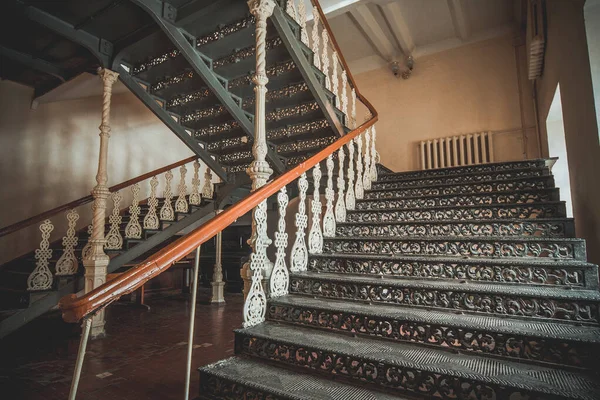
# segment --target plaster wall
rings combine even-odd
[[[524,46],[517,47],[515,52],[512,34],[476,43],[417,59],[412,76],[406,80],[394,77],[388,67],[357,75],[355,79],[363,94],[378,110],[380,119],[377,125],[377,149],[384,165],[395,171],[415,170],[420,168],[418,143],[423,140],[484,131],[508,131],[494,135],[495,158],[498,162],[538,157],[532,91],[527,82],[524,58]],[[522,102],[518,96],[521,88]]]
[[[82,197],[88,195],[95,184],[98,161],[99,141],[99,126],[101,118],[101,97],[97,96],[81,99],[41,104],[36,110],[30,109],[32,89],[9,81],[0,81],[0,180],[2,187],[0,194],[0,226],[6,226]],[[109,145],[108,185],[111,186],[191,156],[192,152],[133,95],[129,93],[113,95],[111,121],[112,130]],[[0,262],[8,260],[33,249],[39,244],[40,236],[38,225],[0,240]],[[66,217],[62,214],[53,219],[55,227],[51,240],[60,239],[66,233]],[[79,221],[78,228],[87,226],[91,220],[89,204],[78,208],[82,216]],[[130,191],[125,190],[121,208],[129,207]],[[141,198],[146,198],[149,193],[149,184],[145,181],[142,185]],[[188,165],[187,181],[190,188],[193,169]],[[176,173],[173,182],[174,194],[180,177]],[[160,196],[164,188],[164,182],[160,181],[158,191]],[[200,172],[203,185],[204,165]],[[112,211],[112,202],[109,201],[108,211]]]
[[[600,147],[590,65],[583,12],[584,0],[575,0],[567,2],[560,0],[546,0],[547,30],[545,63],[542,77],[536,81],[538,107],[543,153],[548,155],[548,141],[545,123],[557,88],[560,83],[562,110],[574,215],[577,236],[586,239],[589,261],[600,264],[600,209],[598,200],[600,196]]]

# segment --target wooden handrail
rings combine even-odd
[[[249,195],[231,207],[211,219],[190,233],[168,245],[139,264],[114,279],[79,297],[74,294],[68,295],[62,298],[59,303],[63,318],[67,322],[75,323],[85,317],[93,314],[117,300],[123,295],[131,293],[153,278],[159,275],[231,224],[240,217],[250,211],[267,198],[276,193],[283,187],[299,178],[301,174],[307,171],[362,133],[376,123],[379,115],[370,102],[361,95],[335,40],[318,1],[311,0],[313,4],[318,10],[325,27],[328,31],[342,64],[346,70],[358,97],[371,113],[371,118],[316,154]]]
[[[93,195],[89,195],[81,198],[26,219],[0,229],[0,237],[10,234],[34,224],[39,223],[61,212],[65,211],[84,205],[93,201]],[[147,179],[155,175],[159,175],[167,171],[196,160],[199,156],[192,156],[187,158],[152,171],[116,185],[109,188],[109,192],[115,192]]]

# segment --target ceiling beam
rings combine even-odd
[[[350,10],[350,13],[367,37],[367,38],[373,45],[382,58],[383,58],[387,61],[392,61],[396,54],[396,50],[392,42],[387,37],[372,13],[366,5],[362,5]]]
[[[67,79],[68,73],[61,68],[49,62],[39,58],[34,57],[28,54],[24,53],[2,46],[0,46],[0,55],[4,56],[37,71],[54,76],[55,77],[63,82]]]
[[[111,60],[113,52],[113,44],[105,39],[99,38],[89,33],[77,28],[70,24],[42,10],[32,6],[26,6],[25,11],[26,16],[31,20],[36,22],[42,25],[60,35],[86,48],[101,62],[102,66],[107,67],[111,66]]]
[[[415,46],[413,38],[409,28],[404,17],[399,3],[395,2],[389,3],[382,6],[385,17],[399,46],[406,57],[411,56],[415,50]]]
[[[465,0],[447,0],[448,5],[454,27],[455,33],[463,42],[469,39],[471,35],[471,27],[467,17]]]

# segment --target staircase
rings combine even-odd
[[[268,300],[266,323],[235,331],[235,356],[200,369],[200,399],[398,399],[429,398],[452,399],[599,399],[600,393],[597,365],[600,349],[598,267],[586,262],[585,241],[574,237],[573,220],[565,217],[564,203],[560,202],[550,170],[554,160],[534,160],[401,173],[383,173],[347,215],[346,222],[337,224],[336,237],[324,239],[324,253],[310,255],[307,272],[290,272],[290,294]]]
[[[216,189],[219,204],[205,201],[183,213],[175,213],[173,219],[162,220],[158,229],[143,229],[142,237],[127,239],[124,231],[129,219],[127,209],[121,210],[122,219],[118,229],[125,240],[119,249],[107,250],[112,259],[107,272],[122,271],[139,262],[181,236],[184,229],[196,225],[230,194],[234,193],[232,202],[250,192],[250,182],[245,172],[253,158],[255,93],[252,78],[255,68],[255,19],[250,13],[246,1],[232,0],[198,1],[175,1],[139,0],[123,1],[101,0],[94,14],[68,2],[52,4],[15,1],[14,10],[52,30],[64,23],[79,26],[72,38],[76,43],[86,28],[70,19],[97,20],[97,26],[85,34],[88,39],[97,34],[101,49],[97,57],[103,61],[115,46],[111,68],[119,74],[119,78],[138,98],[225,183]],[[336,105],[336,95],[326,87],[326,75],[313,64],[313,51],[302,41],[299,23],[277,6],[267,26],[267,75],[269,79],[266,106],[268,161],[276,175],[288,170],[328,145],[349,130],[345,125],[348,118]],[[36,266],[35,251],[0,266],[0,338],[54,307],[62,296],[76,292],[83,288],[82,250],[89,237],[86,230],[76,232],[77,244],[73,249],[81,267],[79,273],[55,278],[50,287],[27,289],[27,280]],[[64,248],[59,241],[49,245],[53,255],[48,260],[51,275],[55,274],[55,265]],[[143,221],[149,208],[141,201],[139,220]],[[116,16],[128,20],[113,30]],[[115,37],[114,43],[128,43],[119,47],[107,41],[107,37]],[[107,218],[105,232],[109,233],[111,226]],[[69,34],[68,30],[60,29],[57,34]],[[158,197],[159,209],[165,200]]]

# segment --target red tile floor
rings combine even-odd
[[[189,319],[189,306],[188,295],[172,294],[146,299],[150,310],[126,303],[113,304],[107,311],[107,337],[90,341],[84,365],[77,399],[85,400],[140,399],[182,400],[184,391],[185,365]],[[63,323],[56,311],[34,321],[14,334],[0,341],[0,399],[24,399],[67,400],[79,342],[79,326]],[[196,368],[229,356],[233,354],[233,329],[241,327],[243,300],[242,294],[228,294],[226,298],[227,304],[220,306],[203,303],[201,298],[209,296],[207,292],[199,293],[200,300],[197,306],[191,385],[190,393],[194,398],[198,393],[198,376]]]

